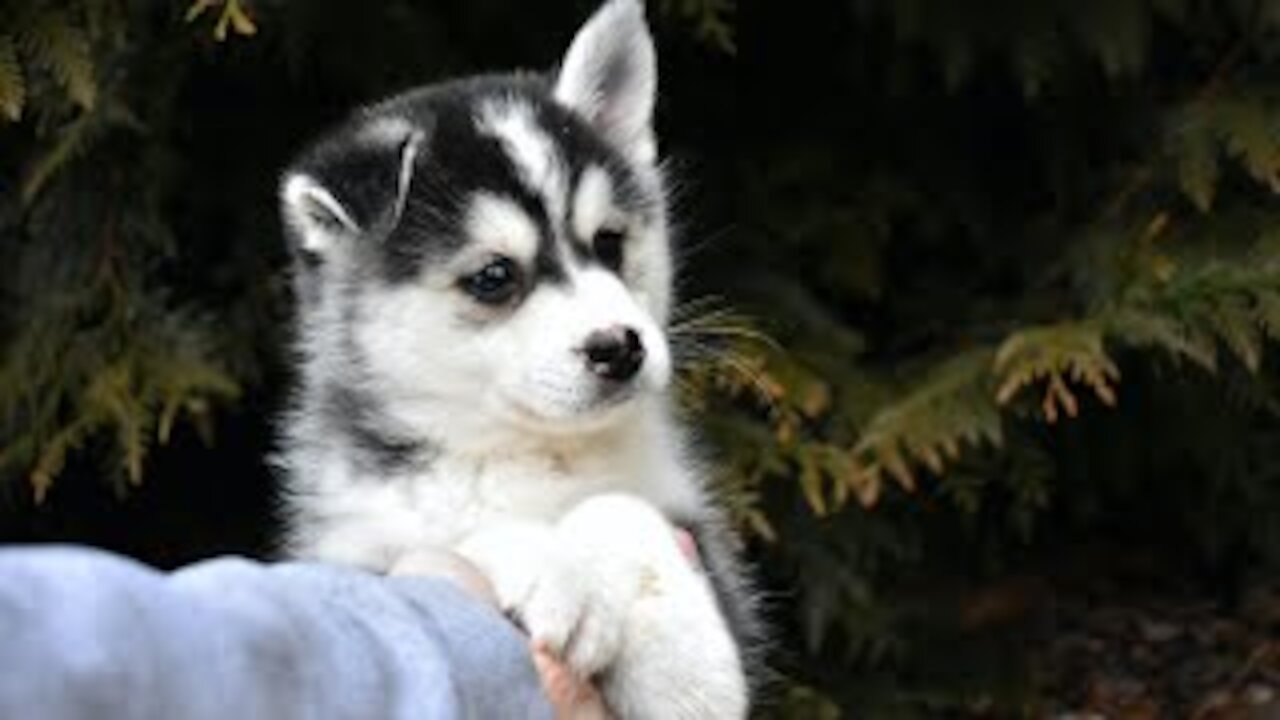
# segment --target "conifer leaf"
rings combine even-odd
[[[90,422],[87,417],[83,416],[55,432],[42,446],[39,455],[28,475],[28,481],[32,489],[34,501],[38,504],[43,504],[54,483],[55,478],[61,473],[71,452],[78,448],[87,434]]]
[[[26,84],[22,68],[18,60],[15,42],[10,35],[0,34],[0,116],[13,123],[21,119],[26,101]]]
[[[814,462],[802,462],[800,468],[800,484],[805,498],[814,514],[820,517],[827,514],[827,504],[825,500],[822,485],[823,478],[819,468]]]
[[[232,0],[228,3],[227,7],[231,25],[238,34],[246,36],[251,36],[257,33],[257,27],[241,5],[237,0]]]
[[[193,22],[210,9],[216,6],[219,0],[194,0],[188,8],[185,14],[185,22],[189,23]]]
[[[1081,41],[1100,61],[1106,74],[1113,79],[1137,75],[1145,65],[1149,39],[1149,22],[1145,0],[1091,0],[1077,4],[1065,18],[1070,22],[1074,22],[1074,28]]]
[[[1255,296],[1258,322],[1270,341],[1280,341],[1280,291],[1269,289],[1262,289]]]
[[[1107,316],[1106,321],[1108,332],[1122,342],[1135,347],[1162,349],[1175,358],[1185,358],[1211,372],[1217,368],[1216,349],[1211,337],[1204,334],[1190,333],[1182,323],[1173,317],[1141,307],[1134,306],[1115,311]]]
[[[709,45],[729,55],[736,53],[736,44],[733,17],[736,11],[736,0],[663,0],[659,7],[663,14],[676,15],[692,23],[697,37]]]
[[[49,71],[74,103],[84,110],[90,110],[95,106],[98,90],[89,40],[83,31],[72,23],[64,12],[52,10],[39,15],[32,23],[24,37],[28,51],[38,66]]]
[[[1280,172],[1280,117],[1268,107],[1265,96],[1253,95],[1247,97],[1239,96],[1218,101],[1215,111],[1220,131],[1225,140],[1227,152],[1238,159],[1255,179],[1275,190],[1280,190],[1278,176]]]
[[[1217,140],[1209,130],[1200,123],[1188,123],[1180,134],[1177,150],[1178,174],[1179,184],[1186,197],[1202,212],[1208,212],[1212,206],[1219,175],[1218,156],[1219,152]]]
[[[91,126],[92,116],[82,115],[58,130],[56,139],[52,145],[37,155],[27,170],[21,186],[20,196],[24,204],[30,204],[55,174],[82,151],[89,130]]]
[[[1238,359],[1252,372],[1256,373],[1261,361],[1261,344],[1260,329],[1255,316],[1250,311],[1247,303],[1241,297],[1227,296],[1212,305],[1208,314],[1208,319],[1217,334]]]
[[[217,16],[214,22],[213,37],[221,43],[226,40],[230,32],[247,37],[257,34],[257,27],[243,0],[194,0],[187,8],[184,18],[186,23],[191,24],[211,10],[217,10]]]
[[[746,523],[748,527],[754,535],[761,538],[767,542],[775,544],[778,540],[778,535],[776,530],[764,512],[756,509],[750,509],[746,516]]]
[[[1030,328],[1012,333],[999,348],[994,358],[994,372],[1000,378],[996,398],[1000,405],[1007,405],[1022,389],[1042,381],[1046,384],[1040,407],[1046,420],[1053,423],[1062,416],[1075,417],[1078,413],[1078,401],[1067,380],[1074,384],[1087,386],[1102,403],[1112,406],[1116,400],[1114,385],[1119,378],[1119,369],[1104,350],[1102,329],[1096,323],[1068,321],[1054,325]]]
[[[1061,40],[1054,35],[1050,28],[1042,31],[1030,32],[1018,39],[1012,53],[1012,60],[1017,76],[1021,83],[1024,96],[1028,98],[1037,98],[1052,75],[1053,68],[1058,59],[1058,50]]]

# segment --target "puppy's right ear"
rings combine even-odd
[[[310,258],[322,260],[341,245],[365,239],[382,239],[398,223],[413,177],[415,164],[425,135],[423,130],[401,120],[383,120],[348,134],[339,134],[320,143],[284,174],[280,188],[281,209],[286,231],[299,251]]]

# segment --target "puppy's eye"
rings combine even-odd
[[[510,258],[498,258],[485,265],[481,270],[471,275],[463,277],[460,282],[463,289],[481,303],[495,305],[507,302],[519,291],[521,279],[519,266]]]
[[[601,228],[596,233],[592,242],[594,253],[603,265],[615,272],[620,270],[623,259],[623,242],[625,238],[623,231],[611,228]]]

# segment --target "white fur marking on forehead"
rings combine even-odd
[[[537,123],[533,108],[526,102],[512,97],[486,103],[481,107],[478,119],[478,129],[501,141],[510,159],[519,172],[522,180],[531,190],[541,196],[553,223],[564,217],[566,186],[564,163],[554,142]]]
[[[386,117],[377,119],[362,128],[359,136],[360,140],[377,145],[389,145],[397,143],[403,143],[394,209],[394,216],[398,217],[402,213],[412,177],[414,165],[425,134],[407,119],[396,117]]]
[[[483,192],[474,195],[467,212],[465,229],[472,239],[495,252],[529,262],[535,255],[539,241],[539,231],[536,224],[518,204],[506,198]]]
[[[589,242],[597,231],[607,222],[614,211],[612,182],[609,176],[602,168],[593,165],[586,168],[582,173],[574,194],[572,222],[574,231],[578,238]]]
[[[417,130],[416,126],[405,118],[392,116],[374,118],[361,128],[357,136],[358,140],[377,145],[391,145],[403,140]]]

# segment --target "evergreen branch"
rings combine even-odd
[[[989,349],[979,348],[961,353],[933,368],[904,395],[892,401],[875,413],[865,427],[852,451],[856,460],[855,470],[847,476],[851,489],[865,506],[877,503],[886,473],[907,491],[917,486],[913,464],[920,463],[936,474],[942,474],[948,464],[959,457],[962,443],[980,447],[983,443],[1002,444],[1002,433],[999,411],[992,399],[989,385],[992,354]]]
[[[1186,358],[1209,371],[1217,370],[1217,344],[1221,344],[1251,372],[1260,370],[1264,339],[1276,339],[1276,324],[1280,319],[1280,272],[1275,265],[1246,256],[1243,260],[1235,262],[1218,261],[1182,270],[1167,281],[1132,288],[1121,301],[1100,316],[1100,322],[1116,340],[1133,346],[1162,348],[1176,358]]]

